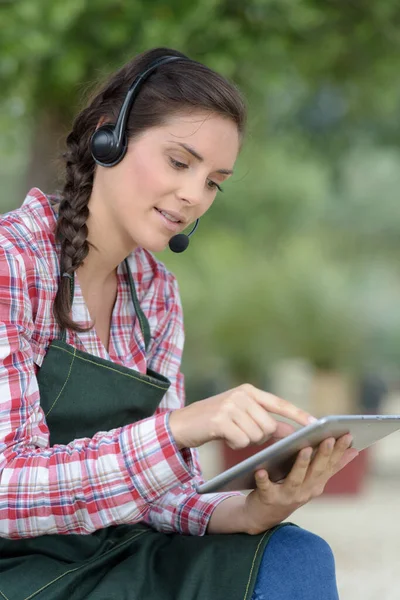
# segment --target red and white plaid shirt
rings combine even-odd
[[[0,537],[14,538],[33,537],[45,534],[89,533],[116,524],[144,521],[160,531],[204,535],[210,516],[217,504],[232,494],[199,495],[194,491],[193,483],[202,479],[196,450],[178,450],[168,427],[169,411],[184,406],[184,383],[180,365],[184,339],[182,313],[177,283],[173,275],[149,252],[138,248],[128,259],[135,282],[138,298],[151,330],[151,344],[146,357],[139,321],[135,316],[128,280],[122,267],[118,269],[118,294],[112,317],[109,352],[105,348],[93,329],[84,333],[67,332],[67,342],[79,349],[145,374],[147,366],[169,378],[171,385],[154,416],[139,422],[62,445],[49,446],[49,432],[41,406],[36,374],[51,341],[61,335],[52,310],[57,287],[59,268],[54,236],[56,217],[48,198],[36,187],[30,191],[21,208],[0,217]],[[73,319],[86,327],[92,323],[76,277],[75,294],[72,311]]]

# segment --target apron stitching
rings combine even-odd
[[[99,367],[107,369],[115,372],[121,375],[129,377],[151,386],[167,391],[168,388],[160,385],[158,385],[146,380],[127,373],[122,373],[116,369],[107,366],[88,359],[82,357],[78,355],[75,355],[76,359],[93,364]],[[53,342],[53,347],[63,351],[72,355],[70,351],[58,346]]]
[[[248,597],[249,586],[250,584],[252,573],[253,571],[256,558],[261,545],[265,537],[270,534],[270,531],[266,531],[260,540],[257,546],[256,550],[254,554],[252,563],[246,588],[244,598],[243,600],[246,600]]]
[[[72,359],[69,370],[68,375],[59,393],[55,399],[52,405],[46,414],[46,418],[48,416],[54,407],[56,403],[60,397],[64,389],[67,384],[71,374],[72,368],[76,355],[76,349],[74,348],[73,358]]]
[[[30,600],[37,594],[43,591],[48,587],[65,576],[71,573],[78,571],[94,561],[88,561],[88,562],[74,569],[71,569],[63,573],[34,592],[25,598],[23,600]],[[137,537],[150,532],[147,530],[142,530],[141,532],[137,533],[125,541],[120,544],[115,545],[114,547],[105,553],[101,556],[102,558],[106,556],[117,548],[127,544]],[[4,598],[9,599],[4,596]]]
[[[9,600],[7,596],[0,590],[0,593],[2,597],[6,600]]]

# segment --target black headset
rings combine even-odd
[[[129,115],[134,101],[137,96],[143,82],[160,66],[177,60],[186,61],[191,60],[184,57],[176,56],[165,56],[156,60],[144,71],[137,77],[129,88],[115,123],[107,123],[101,126],[91,135],[90,146],[92,156],[96,163],[103,167],[112,167],[118,164],[124,157],[127,151],[126,126]],[[197,219],[193,228],[188,235],[181,233],[172,237],[169,243],[170,249],[174,252],[182,252],[189,246],[189,238],[198,227],[199,219]]]
[[[126,153],[127,147],[126,133],[125,132],[127,122],[133,103],[139,92],[141,85],[159,66],[178,60],[188,61],[189,59],[177,56],[164,56],[151,63],[148,68],[137,77],[129,88],[117,118],[116,123],[107,123],[99,127],[93,134],[90,141],[90,147],[93,158],[98,165],[105,167],[112,167],[118,164],[122,160]]]

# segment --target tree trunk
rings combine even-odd
[[[70,129],[60,115],[54,114],[47,110],[37,116],[32,138],[29,161],[25,178],[25,192],[33,187],[37,187],[46,193],[53,193],[61,187],[64,173],[62,155],[65,145],[65,139]]]

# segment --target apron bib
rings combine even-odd
[[[271,535],[279,526],[257,536],[242,534],[222,534],[199,536],[159,533],[143,523],[107,527],[90,534],[50,535],[18,540],[0,539],[0,600],[141,600],[250,600],[263,552]],[[146,375],[79,350],[66,343],[66,335],[64,331],[61,338],[53,341],[50,345],[38,374],[41,403],[50,432],[50,444],[65,444],[82,437],[91,437],[99,431],[106,431],[141,420],[153,415],[170,385],[168,378],[148,369]],[[149,324],[140,307],[128,262],[125,260],[135,312],[139,319],[147,350],[150,340]],[[71,294],[73,299],[74,285],[71,279]]]

